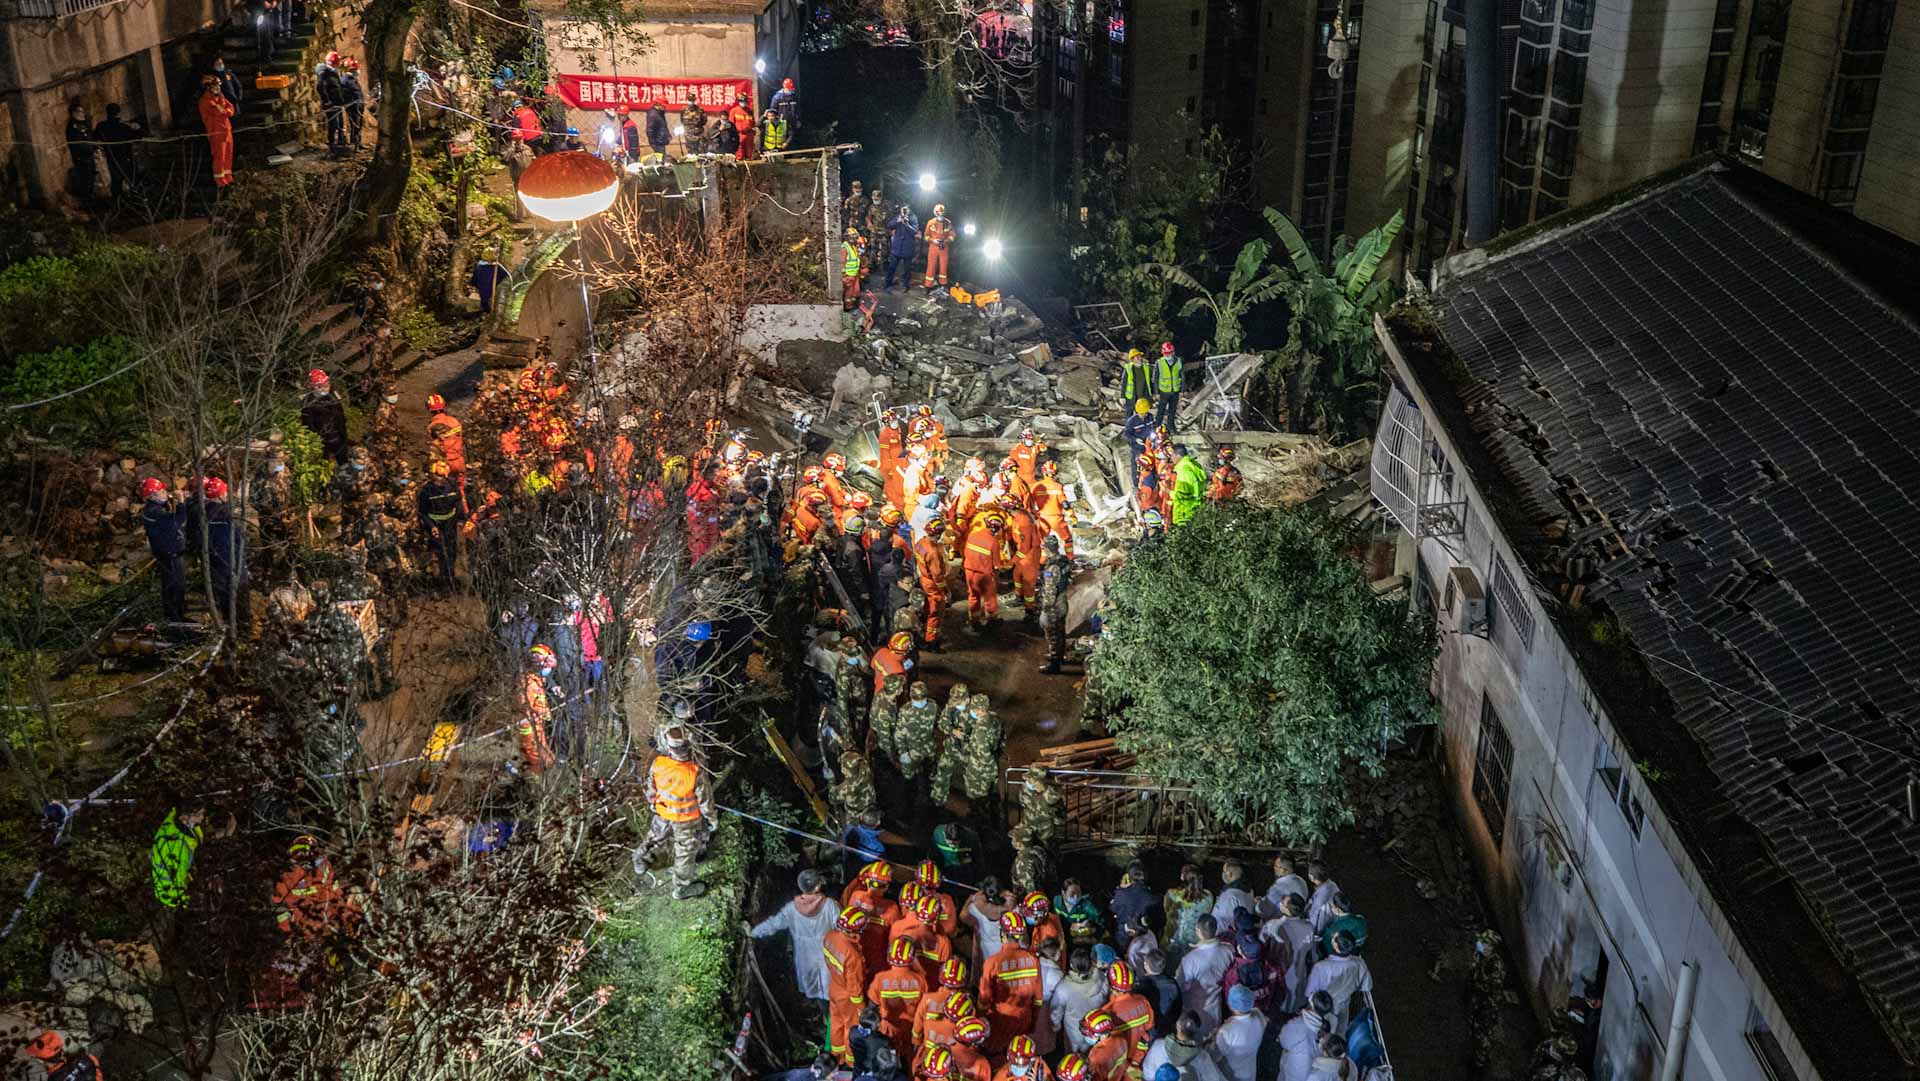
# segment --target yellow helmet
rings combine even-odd
[[[1144,416],[1150,414],[1152,410],[1150,403],[1145,399],[1140,399],[1135,402],[1134,411],[1136,415]]]

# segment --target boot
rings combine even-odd
[[[1063,671],[1057,659],[1050,659],[1047,663],[1037,669],[1040,674],[1052,675],[1059,674]]]
[[[686,900],[701,897],[707,892],[707,888],[703,882],[695,881],[677,887],[673,890],[672,897],[677,900]]]

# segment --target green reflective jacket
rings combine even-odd
[[[1181,459],[1176,466],[1174,487],[1171,497],[1172,525],[1183,524],[1190,520],[1204,499],[1208,484],[1207,473],[1194,457],[1188,456]]]
[[[156,832],[151,851],[151,865],[154,895],[161,904],[170,908],[182,907],[187,902],[192,861],[205,833],[201,827],[183,828],[176,822],[177,809],[172,809]]]

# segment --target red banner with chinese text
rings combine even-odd
[[[734,105],[737,95],[752,93],[751,80],[744,78],[688,78],[684,79],[590,74],[559,74],[554,77],[555,92],[573,108],[601,109],[627,105],[637,110],[659,104],[674,112],[696,102],[707,112],[724,111]]]

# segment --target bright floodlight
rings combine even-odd
[[[963,234],[970,237],[976,233],[976,225],[973,221],[968,221],[963,224],[962,229]]]
[[[934,191],[937,183],[935,175],[931,172],[924,172],[919,175],[918,182],[919,188],[924,192],[930,192]]]
[[[754,65],[756,73],[760,74],[764,74],[766,70],[766,63],[764,59],[756,58]]]
[[[999,260],[1004,252],[1000,239],[996,237],[990,237],[984,242],[983,252],[987,259],[995,261]]]
[[[612,205],[619,190],[618,174],[611,164],[583,151],[571,151],[544,155],[535,159],[522,174],[518,187],[521,198],[528,210],[551,221],[575,222],[604,211]]]

